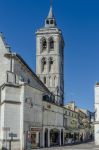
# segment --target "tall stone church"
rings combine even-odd
[[[36,73],[40,79],[48,88],[55,96],[55,103],[60,104],[58,105],[63,105],[64,93],[64,67],[63,69],[64,63],[64,41],[61,30],[57,27],[56,19],[55,18],[53,12],[52,6],[51,5],[49,12],[49,13],[46,19],[45,18],[45,23],[44,27],[40,28],[36,33],[36,48],[37,46],[36,53]]]

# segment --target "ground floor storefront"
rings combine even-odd
[[[92,131],[91,133],[90,130],[87,128],[84,129],[80,129],[76,130],[78,129],[73,130],[75,129],[71,130],[69,129],[64,131],[64,144],[70,144],[79,143],[86,142],[90,140],[93,140],[94,139]]]
[[[29,149],[40,148],[44,147],[59,146],[64,145],[64,132],[63,128],[56,128],[47,127],[43,128],[31,128],[31,130],[27,132],[26,139],[25,137],[26,143],[26,147],[25,145],[26,149]]]
[[[27,149],[31,148],[29,149],[39,148],[46,147],[44,148],[51,147],[65,145],[71,144],[75,144],[80,142],[81,143],[85,141],[84,139],[88,140],[85,135],[85,131],[83,130],[78,131],[74,130],[75,131],[64,130],[64,128],[52,127],[46,127],[48,126],[41,128],[31,128],[31,130],[27,132],[26,139],[26,149]],[[87,136],[87,131],[86,134]]]
[[[31,128],[31,130],[29,131],[27,131],[25,141],[26,145],[25,146],[26,149],[31,149],[38,148],[42,147],[42,140],[41,142],[42,136],[43,128]]]
[[[60,145],[59,146],[64,144],[64,133],[63,128],[47,128],[47,127],[43,129],[44,137],[44,147],[56,146]]]
[[[71,131],[65,131],[64,136],[64,144],[72,144],[80,142],[79,141],[79,132],[73,131],[75,132]]]

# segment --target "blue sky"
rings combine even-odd
[[[54,0],[53,4],[54,14],[56,18],[58,26],[62,29],[65,43],[64,55],[65,59],[64,65],[65,71],[64,79],[65,81],[65,103],[73,99],[75,100],[77,105],[81,107],[93,110],[94,98],[94,88],[96,81],[99,81],[99,0]],[[44,20],[48,13],[50,4],[50,0],[0,0],[0,32],[3,32],[5,36],[7,41],[11,45],[12,50],[20,54],[32,68],[35,72],[35,54],[36,50],[35,45],[36,47],[35,40],[35,31],[44,25]]]

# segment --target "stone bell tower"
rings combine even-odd
[[[55,103],[60,104],[58,105],[63,105],[64,97],[64,40],[62,35],[62,31],[57,27],[57,25],[53,12],[52,6],[50,6],[49,14],[48,15],[46,19],[45,18],[45,23],[44,27],[40,28],[36,33],[36,73],[40,79],[48,88],[55,96]]]

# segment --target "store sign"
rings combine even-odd
[[[42,128],[31,128],[31,131],[36,131],[34,132],[40,131],[38,132],[42,131]]]

